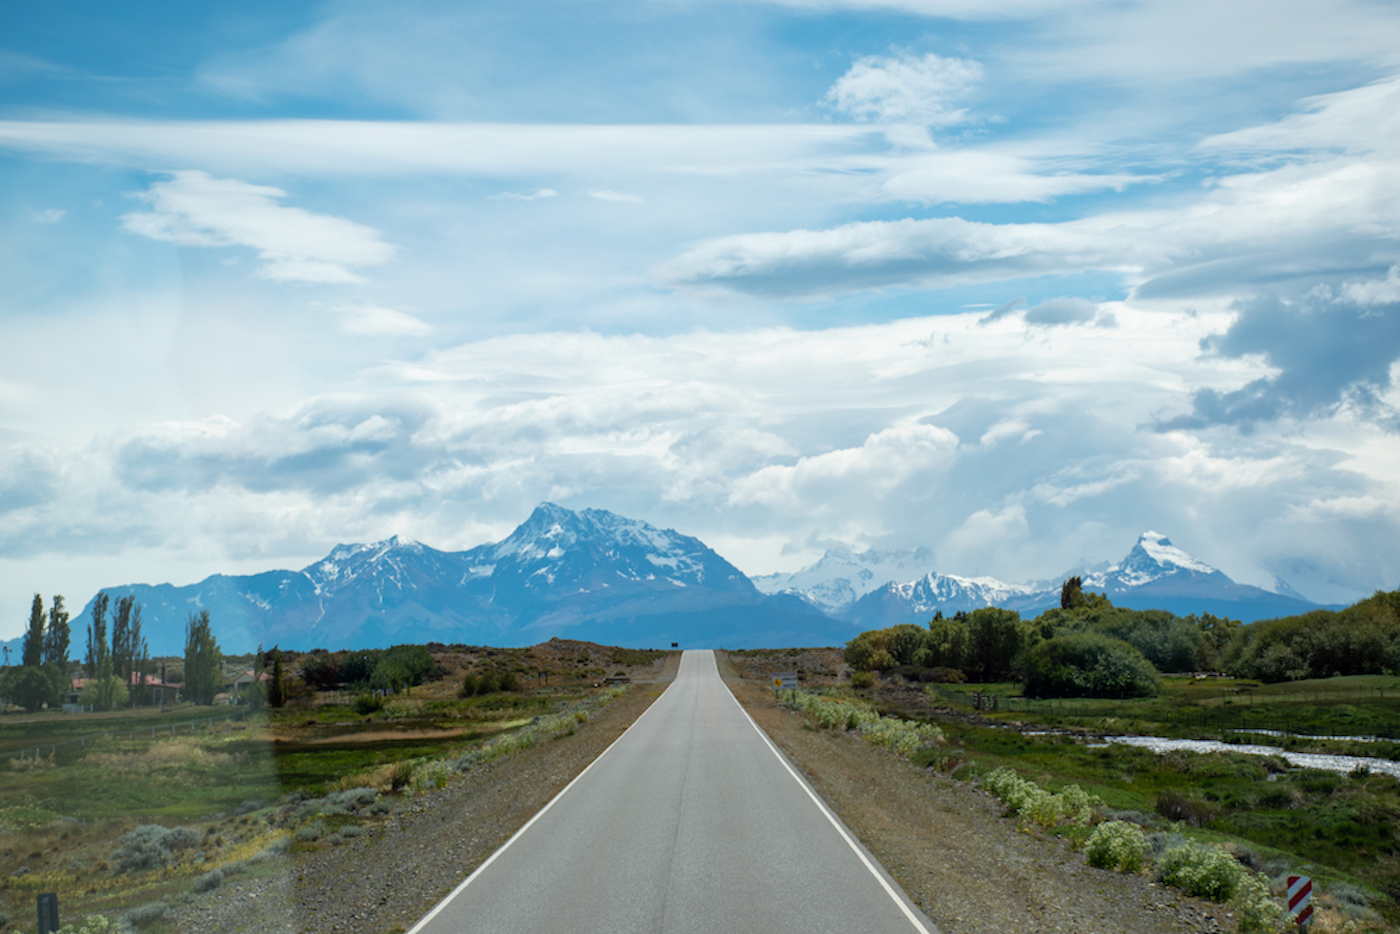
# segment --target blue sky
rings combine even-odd
[[[7,4],[0,13],[0,636],[20,631],[35,590],[81,603],[101,586],[305,565],[339,543],[406,535],[448,550],[502,537],[540,501],[605,508],[699,536],[751,574],[800,568],[830,546],[932,549],[941,571],[1027,580],[1121,554],[1149,527],[1239,579],[1269,587],[1278,576],[1314,600],[1343,601],[1400,585],[1400,389],[1400,9],[1382,2],[912,0],[579,3]]]

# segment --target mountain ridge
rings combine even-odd
[[[803,571],[753,580],[698,539],[602,510],[573,511],[546,501],[504,539],[449,553],[399,535],[374,543],[339,543],[324,557],[298,570],[273,570],[238,576],[215,574],[193,585],[132,584],[104,589],[113,598],[132,595],[143,605],[145,633],[155,655],[182,653],[185,622],[190,614],[208,608],[224,650],[240,654],[273,643],[289,649],[378,647],[398,642],[527,645],[558,636],[628,646],[700,645],[736,648],[842,644],[863,630],[996,604],[1029,615],[1059,604],[1060,582],[1007,583],[993,578],[916,571],[933,563],[929,550],[857,553],[838,549]],[[1318,608],[1300,597],[1239,584],[1155,532],[1146,532],[1120,562],[1082,569],[1086,589],[1104,591],[1115,604],[1139,609],[1158,608],[1180,613],[1207,612],[1249,620]],[[80,639],[92,610],[92,599],[71,622]],[[914,570],[912,580],[894,577]]]

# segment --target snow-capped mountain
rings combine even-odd
[[[663,645],[672,642],[738,647],[830,643],[850,638],[846,626],[791,598],[764,597],[739,570],[695,538],[600,510],[573,511],[545,502],[505,540],[460,552],[444,552],[398,536],[375,544],[338,544],[326,557],[298,571],[280,570],[245,576],[216,575],[189,586],[135,584],[106,589],[111,598],[132,594],[143,606],[143,630],[155,654],[177,654],[183,651],[185,622],[192,613],[209,609],[218,641],[227,652],[248,652],[260,644],[297,648],[352,648],[431,641],[500,645],[532,644],[557,635],[623,645]],[[84,632],[92,607],[92,600],[73,622],[75,633]]]
[[[1178,614],[1207,613],[1248,621],[1299,613],[1318,608],[1295,592],[1273,592],[1235,582],[1225,574],[1174,545],[1164,535],[1151,531],[1144,533],[1122,561],[1112,565],[1069,571],[1056,581],[1010,584],[991,578],[969,578],[931,573],[910,582],[886,584],[854,603],[843,616],[863,629],[888,626],[906,622],[925,622],[940,609],[945,615],[986,606],[997,606],[1016,610],[1026,617],[1059,605],[1061,583],[1073,573],[1082,577],[1085,590],[1104,592],[1115,605],[1138,609],[1164,609]]]
[[[905,580],[932,569],[933,555],[929,550],[923,548],[911,551],[867,551],[858,553],[845,549],[828,550],[815,564],[794,573],[776,573],[753,578],[753,583],[760,591],[770,594],[786,593],[796,595],[829,614],[839,615],[857,600],[886,583]]]

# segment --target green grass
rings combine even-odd
[[[1189,833],[1208,842],[1228,842],[1254,850],[1260,861],[1276,860],[1328,882],[1358,883],[1377,893],[1371,905],[1396,920],[1400,911],[1400,781],[1382,774],[1351,778],[1321,771],[1286,769],[1285,764],[1243,754],[1178,752],[1161,755],[1142,749],[1118,745],[1095,748],[1072,736],[1027,736],[1012,730],[982,727],[951,719],[940,723],[950,741],[960,746],[974,774],[1007,765],[1053,792],[1073,783],[1103,799],[1107,808],[1149,815],[1165,828],[1175,819],[1187,818]]]
[[[1016,684],[929,685],[929,695],[956,708],[971,709],[974,691],[996,697],[996,711],[982,710],[988,717],[1061,727],[1184,738],[1216,738],[1236,731],[1267,730],[1328,737],[1381,736],[1400,741],[1400,677],[1367,675],[1322,680],[1264,685],[1254,681],[1163,677],[1159,697],[1138,699],[1078,699],[1034,700],[1021,697]]]

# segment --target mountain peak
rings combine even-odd
[[[1134,562],[1134,557],[1145,556],[1158,566],[1174,569],[1179,568],[1198,573],[1207,574],[1218,573],[1217,569],[1196,558],[1185,551],[1173,545],[1167,536],[1153,531],[1146,531],[1139,537],[1138,541],[1124,562],[1125,566]]]

